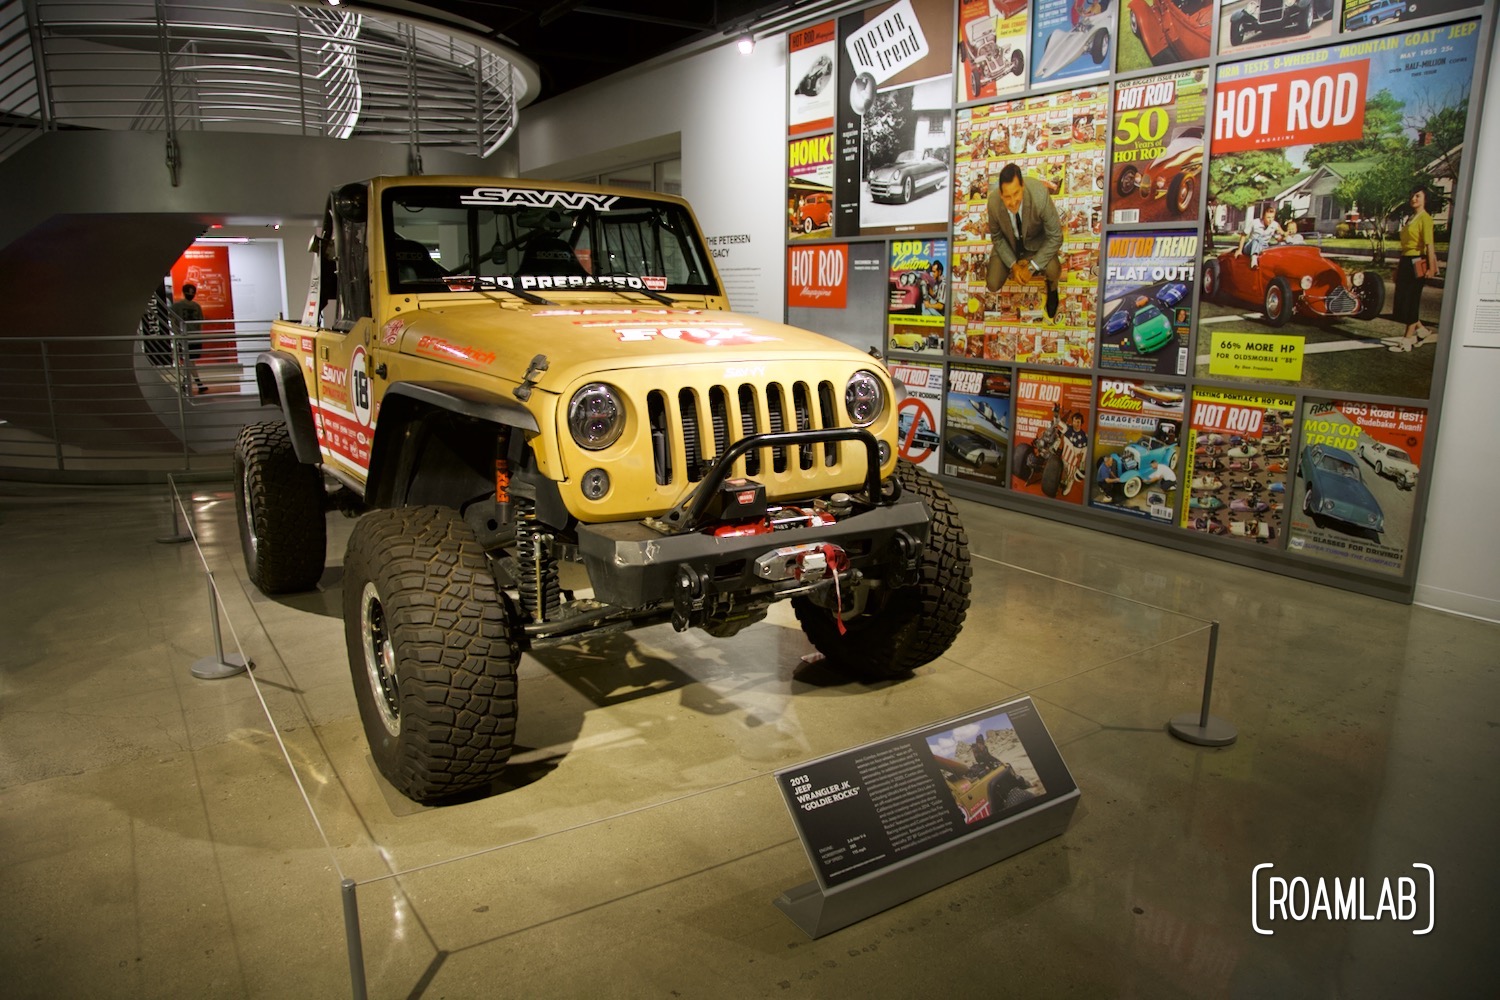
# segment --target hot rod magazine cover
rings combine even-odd
[[[1092,362],[1096,323],[1099,242],[1102,223],[1105,143],[1107,130],[1105,96],[1099,88],[1088,88],[959,110],[956,136],[953,235],[953,305],[950,317],[951,353],[972,357],[1084,368]],[[999,176],[1010,163],[1020,171],[1018,183],[1028,190],[1026,213],[1036,262],[1058,265],[1056,312],[1049,316],[1048,282],[1041,276],[1018,282],[1007,273],[997,291],[988,290],[986,278],[993,245],[987,206],[992,194],[1000,206]],[[1050,233],[1060,237],[1061,245],[1055,252],[1045,248]]]
[[[893,360],[888,365],[891,376],[904,387],[906,394],[897,406],[898,422],[898,452],[900,457],[932,473],[939,472],[939,451],[942,433],[943,387],[943,368],[941,364],[924,364]]]
[[[1469,21],[1220,66],[1210,119],[1209,204],[1214,243],[1203,266],[1196,373],[1204,376],[1409,398],[1429,397],[1437,342],[1452,333],[1440,327],[1453,191],[1461,181],[1469,91],[1476,55],[1478,22]]]
[[[1182,387],[1119,379],[1100,379],[1096,405],[1097,419],[1089,485],[1092,506],[1171,524],[1180,490],[1184,395]]]
[[[1185,452],[1187,457],[1183,488],[1188,492],[1181,508],[1181,526],[1208,534],[1221,535],[1253,543],[1268,544],[1279,538],[1284,527],[1293,398],[1203,387],[1193,392]]]
[[[892,351],[933,351],[941,354],[945,341],[944,320],[948,295],[948,240],[895,240],[890,245],[888,314],[888,348]]]
[[[961,0],[959,10],[958,50],[960,71],[957,96],[959,102],[988,99],[1024,90],[1028,81],[1029,23],[1029,0]]]
[[[1288,550],[1316,558],[1399,575],[1405,570],[1415,488],[1420,475],[1427,422],[1426,409],[1374,403],[1307,400],[1305,404],[1290,515]]]
[[[836,39],[835,22],[830,20],[794,31],[787,36],[789,92],[788,101],[788,132],[793,135],[823,131],[832,128],[836,106]]]
[[[1197,224],[1206,141],[1207,69],[1195,70],[1117,84],[1115,90],[1109,202],[1110,220],[1115,223],[1160,222]]]
[[[946,432],[943,469],[944,475],[1004,487],[1006,478],[1010,416],[1011,377],[1008,370],[956,363],[949,366],[945,420]]]
[[[1015,411],[1015,446],[1010,461],[1012,489],[1081,505],[1088,491],[1088,434],[1092,388],[1091,378],[1055,373],[1022,371],[1017,376]]]
[[[1101,308],[1100,367],[1180,376],[1186,374],[1189,330],[1196,301],[1194,291],[1200,241],[1197,231],[1146,231],[1111,234],[1107,239],[1104,298]]]

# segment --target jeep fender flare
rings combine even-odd
[[[260,404],[279,407],[287,425],[295,456],[303,464],[320,465],[322,461],[313,422],[310,402],[298,360],[293,355],[279,351],[266,351],[257,355],[255,366],[256,381]]]
[[[373,508],[405,505],[408,499],[403,493],[437,420],[456,417],[466,422],[522,431],[523,435],[512,435],[508,451],[512,461],[518,461],[523,453],[525,436],[540,432],[536,417],[516,400],[478,388],[454,382],[396,382],[389,387],[381,401],[367,477],[365,503]],[[476,449],[457,440],[442,442],[457,447],[468,468],[461,476],[480,473],[493,490],[493,454],[468,454]],[[455,498],[446,501],[456,507]],[[484,469],[474,468],[482,462]]]

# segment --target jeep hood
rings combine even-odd
[[[727,311],[660,307],[650,303],[605,303],[516,307],[486,301],[423,307],[390,320],[380,329],[380,342],[387,347],[398,345],[401,352],[518,382],[536,355],[546,355],[549,367],[536,381],[538,388],[559,393],[577,379],[607,371],[632,368],[796,360],[863,361],[876,368],[883,366],[861,351],[814,332]]]

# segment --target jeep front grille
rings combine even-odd
[[[785,384],[773,382],[762,385],[743,383],[737,386],[686,387],[673,394],[657,389],[648,394],[646,411],[653,452],[656,481],[661,487],[701,481],[712,462],[738,440],[756,433],[841,427],[838,395],[832,382],[822,382],[813,387],[804,382]],[[758,449],[746,455],[736,473],[764,479],[786,477],[790,470],[808,472],[818,467],[831,471],[839,470],[839,446],[830,444]]]

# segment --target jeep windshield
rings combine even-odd
[[[390,188],[383,193],[384,236],[390,291],[432,293],[500,290],[528,296],[574,290],[636,292],[658,298],[664,294],[720,294],[703,245],[689,214],[677,204],[644,198],[594,193],[498,187],[411,186]]]

